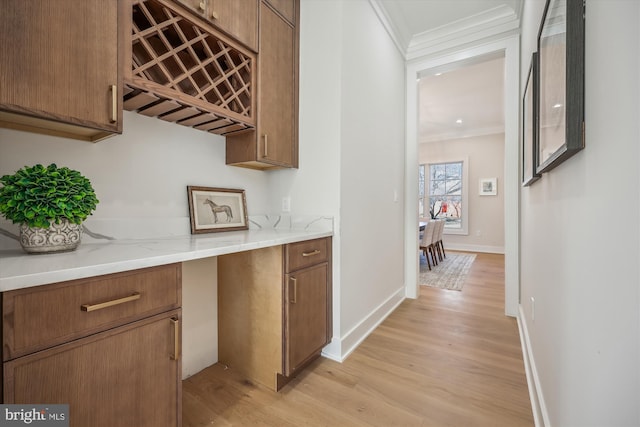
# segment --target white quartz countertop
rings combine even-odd
[[[175,236],[165,238],[112,240],[107,242],[83,243],[74,252],[40,255],[31,255],[24,253],[21,249],[0,251],[0,292],[58,282],[136,269],[221,255],[331,236],[332,231],[322,231],[283,229],[261,229],[254,230],[195,235]]]

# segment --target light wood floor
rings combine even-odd
[[[214,365],[183,382],[183,427],[208,426],[442,426],[462,427],[481,426],[503,427],[534,426],[524,371],[516,320],[504,316],[504,260],[502,255],[478,254],[461,292],[436,289],[422,286],[418,300],[406,300],[341,364],[321,357],[277,394],[250,382],[223,366]]]

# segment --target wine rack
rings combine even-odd
[[[226,135],[238,133],[255,128],[256,57],[254,53],[239,46],[205,22],[165,0],[134,0],[132,4],[131,35],[131,68],[125,77],[124,109],[138,113],[217,134]]]

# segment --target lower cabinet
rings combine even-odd
[[[69,404],[70,427],[139,427],[180,426],[182,421],[181,406],[181,264],[164,266],[6,292],[2,296],[3,318],[3,401],[7,404]]]
[[[179,395],[178,391],[181,386],[181,367],[179,359],[179,334],[174,330],[180,326],[180,309],[160,315],[13,360],[4,364],[5,403],[26,404],[69,404],[70,425],[80,427],[152,427],[180,425],[181,419]]]
[[[330,340],[327,327],[329,321],[327,284],[329,280],[328,263],[318,265],[287,275],[285,290],[285,311],[284,334],[285,351],[284,364],[284,375],[288,377],[293,375],[311,359],[315,357]]]
[[[277,391],[307,365],[319,356],[323,347],[329,343],[332,337],[331,308],[331,237],[221,256],[218,260],[218,327],[219,361],[244,374],[248,378]]]

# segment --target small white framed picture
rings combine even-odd
[[[484,196],[488,195],[493,196],[497,195],[497,178],[484,178],[479,180],[479,195]]]
[[[245,192],[244,190],[191,186],[187,186],[189,206],[191,230],[192,234],[216,232],[222,231],[243,230],[248,230],[248,221]]]

